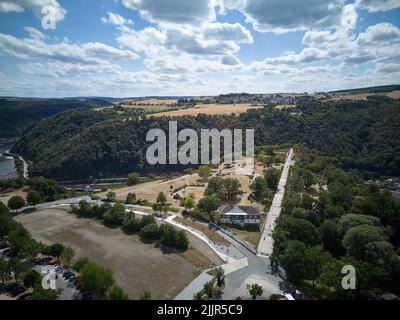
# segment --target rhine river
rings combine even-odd
[[[14,162],[12,158],[10,158],[2,156],[3,153],[10,150],[12,148],[13,144],[14,143],[3,143],[5,144],[0,144],[0,180],[7,179],[14,171]]]

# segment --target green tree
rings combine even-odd
[[[43,248],[42,253],[46,255],[48,255],[59,258],[62,253],[65,249],[64,245],[63,245],[59,243],[55,243],[55,244],[50,245]]]
[[[14,277],[15,281],[19,281],[23,276],[27,270],[27,268],[24,263],[22,263],[20,259],[16,257],[12,257],[8,262],[8,266],[10,271],[14,274]]]
[[[150,224],[156,224],[156,220],[154,216],[150,215],[146,215],[140,220],[141,222],[141,228],[142,228],[147,225]]]
[[[137,233],[141,230],[142,226],[142,224],[140,220],[135,218],[130,218],[125,220],[122,226],[122,231],[127,234],[129,235]]]
[[[157,198],[156,202],[162,206],[165,206],[167,201],[167,199],[164,193],[162,192],[160,192],[157,197]]]
[[[132,186],[138,184],[140,181],[140,175],[137,173],[132,173],[128,175],[127,185]]]
[[[212,171],[210,167],[206,165],[203,165],[198,168],[198,174],[201,178],[205,179],[209,179],[208,178],[212,173]]]
[[[120,226],[122,225],[126,215],[124,205],[119,203],[116,203],[108,212],[104,214],[103,219],[105,224],[109,226]]]
[[[23,208],[26,204],[24,199],[22,197],[18,196],[13,196],[9,199],[8,203],[8,207],[12,210],[13,210],[17,213],[19,209]]]
[[[216,284],[218,288],[218,291],[221,292],[221,287],[225,285],[225,273],[223,268],[222,267],[218,267],[216,270],[215,278],[216,280]]]
[[[256,300],[257,296],[261,296],[263,294],[263,290],[262,286],[261,286],[257,284],[252,284],[249,288],[249,293],[253,300]]]
[[[23,283],[26,288],[34,288],[36,285],[37,284],[41,283],[42,279],[42,277],[39,273],[34,270],[31,269],[25,273],[23,280]]]
[[[3,284],[11,278],[10,270],[9,265],[3,258],[0,258],[0,279],[2,284]]]
[[[127,293],[120,287],[116,285],[114,285],[108,290],[107,295],[109,300],[120,300],[118,301],[124,300],[128,300],[129,298]]]
[[[204,292],[200,291],[196,293],[195,293],[193,297],[193,300],[203,300],[203,293]]]
[[[115,282],[114,277],[112,271],[104,267],[98,265],[92,262],[87,262],[83,268],[80,273],[80,277],[79,277],[82,290],[93,294],[100,299],[105,297],[108,290]]]
[[[324,215],[325,219],[334,219],[339,218],[345,215],[346,213],[344,209],[342,207],[338,206],[327,206],[324,211]]]
[[[362,225],[379,226],[380,224],[380,219],[376,217],[366,215],[356,214],[346,214],[348,215],[343,215],[338,222],[338,233],[342,236],[350,229],[357,226]]]
[[[214,177],[210,178],[208,183],[207,188],[205,191],[205,195],[218,195],[219,198],[220,196],[220,192],[222,189],[223,184],[224,180],[222,177]]]
[[[79,272],[83,269],[86,264],[90,262],[88,258],[84,257],[79,258],[75,263],[74,262],[73,268],[75,271]]]
[[[190,195],[184,199],[183,203],[185,208],[190,210],[194,208],[195,206],[194,194],[190,193],[192,194],[188,194]]]
[[[359,225],[348,230],[345,235],[342,242],[343,246],[346,250],[347,254],[354,257],[359,260],[368,261],[372,263],[381,264],[383,265],[388,262],[393,255],[393,249],[391,244],[386,241],[386,237],[383,232],[382,228],[369,225]]]
[[[164,224],[160,226],[159,230],[159,234],[161,238],[161,240],[164,245],[182,250],[186,250],[187,249],[189,245],[189,241],[186,234],[183,230],[178,230],[172,226],[168,224]]]
[[[41,202],[41,196],[39,192],[32,190],[28,192],[27,199],[28,204],[33,205],[35,209],[37,207],[35,206]]]
[[[280,260],[285,270],[290,281],[295,283],[299,283],[303,280],[306,279],[309,271],[309,261],[308,257],[307,246],[303,243],[299,241],[295,240],[296,241],[288,241],[287,246],[283,254],[280,258]]]
[[[250,188],[253,192],[253,196],[256,201],[263,201],[266,196],[268,188],[268,185],[266,181],[263,177],[256,177],[250,186]]]
[[[116,193],[111,191],[107,193],[106,197],[109,202],[115,202],[117,197],[116,198]]]
[[[214,281],[212,280],[213,281],[206,282],[203,287],[203,291],[205,295],[206,295],[208,299],[213,299],[215,295]]]
[[[45,289],[43,288],[41,284],[41,283],[37,284],[36,284],[32,293],[31,298],[33,300],[56,300],[59,296],[61,292],[59,291],[61,290]]]
[[[136,204],[137,199],[136,198],[136,194],[134,193],[128,193],[127,197],[126,198],[126,204]]]
[[[140,232],[140,237],[147,240],[156,240],[160,238],[159,228],[157,224],[155,223],[151,223],[142,228],[142,229]]]
[[[211,196],[206,196],[199,200],[197,207],[202,213],[210,214],[212,212],[216,211],[221,205],[221,203],[219,199],[216,195],[209,195]]]
[[[267,169],[265,173],[265,179],[267,183],[269,188],[272,190],[276,190],[278,186],[280,178],[281,173],[280,170],[276,169]]]
[[[337,224],[336,220],[328,219],[323,222],[319,228],[319,230],[321,237],[324,249],[330,252],[334,255],[336,256],[340,254],[341,250],[341,245],[339,235],[337,231]]]
[[[278,222],[278,228],[285,230],[289,239],[301,241],[310,246],[316,245],[320,244],[320,236],[316,228],[310,221],[302,219],[287,217],[285,217]]]
[[[74,250],[72,248],[68,247],[66,247],[63,251],[60,256],[60,262],[68,268],[72,265],[71,264],[73,258],[75,254]]]
[[[222,194],[222,199],[227,202],[232,203],[237,201],[237,197],[241,194],[241,185],[238,179],[232,178],[226,178],[224,180]]]

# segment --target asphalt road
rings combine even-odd
[[[225,235],[221,232],[218,232],[223,236],[231,242],[240,252],[243,256],[247,258],[248,262],[248,266],[240,269],[231,273],[226,275],[225,282],[225,287],[224,292],[222,296],[223,300],[232,299],[237,299],[237,291],[247,279],[252,278],[258,278],[269,284],[268,285],[270,293],[278,293],[283,294],[281,288],[282,279],[275,275],[269,273],[269,262],[264,258],[258,256],[253,253],[237,242],[231,239]]]

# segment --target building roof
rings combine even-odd
[[[256,208],[251,206],[239,205],[226,205],[218,209],[218,213],[220,214],[229,215],[259,215],[262,213]]]

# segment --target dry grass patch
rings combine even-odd
[[[190,238],[191,251],[189,255],[198,261],[196,264],[179,253],[171,253],[165,254],[153,244],[144,244],[137,235],[130,236],[123,234],[121,230],[107,228],[98,221],[91,219],[81,219],[63,209],[52,209],[40,210],[31,214],[22,214],[14,218],[25,226],[36,240],[49,244],[58,242],[73,248],[76,254],[75,258],[86,257],[99,264],[107,267],[114,271],[116,281],[129,295],[130,299],[138,299],[144,291],[151,292],[153,299],[172,299],[185,287],[192,281],[201,270],[198,265],[207,263],[200,253],[196,254],[194,250],[200,250],[210,257],[209,265],[213,261],[219,262],[218,257],[213,257],[206,245]]]
[[[195,107],[173,111],[167,112],[157,113],[150,116],[157,116],[155,117],[168,116],[174,117],[183,116],[195,116],[199,114],[216,115],[229,115],[233,113],[238,114],[245,112],[250,109],[264,108],[261,106],[255,106],[251,104],[206,104],[202,105],[200,104]]]
[[[211,241],[218,242],[226,244],[231,244],[226,239],[216,232],[208,227],[204,225],[193,221],[189,219],[179,218],[181,217],[176,217],[174,220],[184,225],[200,231],[206,235]]]
[[[197,250],[196,251],[193,247],[189,247],[186,251],[182,253],[183,256],[190,261],[195,264],[202,269],[205,269],[211,267],[210,260],[203,254]]]

